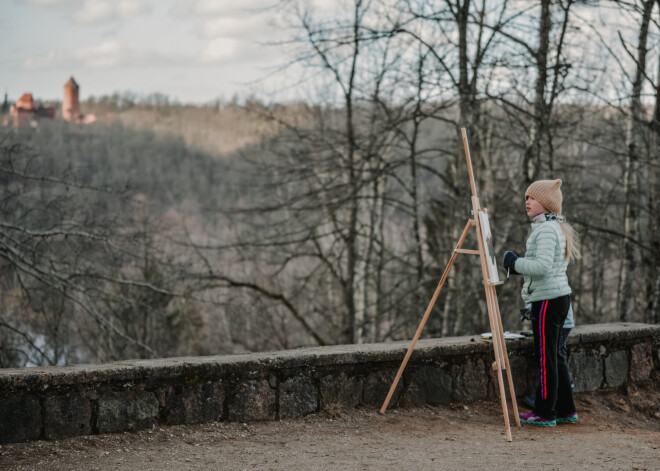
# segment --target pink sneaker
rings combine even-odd
[[[521,422],[527,424],[531,425],[540,426],[552,427],[556,426],[556,420],[545,419],[536,415],[532,412],[528,412],[530,413],[520,414],[519,417]]]

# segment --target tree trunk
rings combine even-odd
[[[642,85],[646,74],[647,41],[650,17],[655,0],[648,0],[643,3],[643,12],[639,35],[636,60],[637,64],[635,76],[632,86],[630,113],[626,138],[627,152],[625,164],[623,183],[623,190],[625,198],[623,256],[619,284],[619,300],[618,304],[619,320],[624,322],[629,320],[630,312],[635,309],[634,296],[632,288],[633,278],[633,272],[636,265],[636,252],[635,245],[631,242],[637,239],[638,198],[637,190],[638,182],[639,151],[638,146],[641,142],[642,113],[641,98]]]
[[[528,184],[536,180],[540,170],[541,162],[541,152],[540,147],[542,136],[542,130],[546,115],[545,91],[547,84],[547,74],[549,41],[552,24],[550,12],[550,0],[542,0],[539,27],[539,46],[535,56],[536,62],[537,77],[535,86],[534,109],[534,115],[530,132],[528,148],[525,151],[523,165],[526,182]]]
[[[361,1],[357,0],[354,9],[353,36],[353,50],[350,74],[345,94],[346,116],[347,150],[347,157],[350,198],[349,209],[349,220],[346,239],[347,257],[346,302],[349,320],[349,338],[352,343],[360,343],[362,338],[362,329],[363,319],[358,319],[356,308],[356,293],[359,298],[355,288],[356,272],[359,251],[358,247],[359,241],[357,240],[360,184],[356,153],[357,147],[353,117],[353,91],[357,60],[359,53],[359,26]]]
[[[647,318],[649,322],[658,323],[660,319],[660,203],[660,85],[660,60],[658,66],[658,75],[656,76],[655,103],[650,142],[649,162],[647,166],[648,182],[648,211],[649,217],[648,244],[652,251],[650,260],[647,259],[648,273],[647,279],[649,298]],[[657,1],[658,4],[660,8],[660,0]]]

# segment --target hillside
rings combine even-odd
[[[92,100],[81,104],[82,113],[93,113],[101,123],[109,123],[118,122],[130,128],[152,131],[161,136],[168,135],[181,137],[187,145],[217,156],[225,156],[246,146],[258,143],[263,137],[274,135],[277,131],[277,125],[264,117],[264,108],[257,104],[238,105],[217,103],[210,105],[190,105],[170,104],[128,103],[117,101]]]

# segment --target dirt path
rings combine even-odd
[[[660,393],[639,391],[626,396],[616,393],[577,396],[580,422],[549,428],[536,428],[528,426],[513,430],[513,443],[506,442],[499,402],[490,402],[434,408],[401,409],[382,416],[375,410],[354,410],[332,415],[323,413],[296,420],[242,424],[220,423],[192,426],[160,427],[136,433],[91,436],[50,442],[43,441],[0,446],[0,469],[5,470],[177,470],[370,470],[475,469],[493,471],[517,469],[534,470],[586,469],[609,470],[660,470]]]

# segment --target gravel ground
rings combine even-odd
[[[0,470],[8,470],[208,470],[330,470],[473,469],[493,471],[517,469],[534,470],[586,469],[591,470],[660,470],[660,391],[647,389],[582,395],[576,397],[580,420],[574,424],[561,424],[554,428],[516,427],[513,421],[513,442],[506,442],[499,401],[491,401],[474,404],[392,410],[383,416],[373,409],[333,410],[295,420],[247,423],[217,423],[194,426],[159,427],[134,433],[98,435],[55,441],[40,441],[0,446]]]

